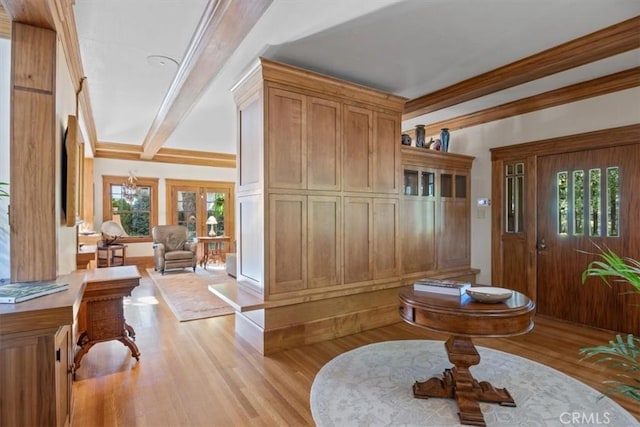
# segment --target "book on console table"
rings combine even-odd
[[[6,303],[11,304],[29,300],[42,296],[66,290],[68,289],[69,285],[62,283],[40,282],[26,282],[24,283],[12,283],[0,284],[0,303]]]
[[[432,279],[426,278],[414,282],[414,291],[423,292],[428,292],[451,295],[460,296],[465,294],[467,289],[471,288],[471,283],[458,281]]]

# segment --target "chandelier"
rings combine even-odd
[[[127,202],[132,203],[133,199],[137,196],[138,192],[137,183],[136,185],[137,179],[132,172],[129,172],[129,176],[126,182],[122,184],[123,197]]]

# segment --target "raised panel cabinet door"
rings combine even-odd
[[[402,264],[402,271],[404,274],[422,272],[435,269],[436,265],[436,250],[435,199],[428,200],[406,197],[402,200],[401,218]]]
[[[372,198],[361,198],[345,197],[343,209],[344,213],[344,284],[368,281],[373,278],[372,237],[373,232],[372,215]]]
[[[72,347],[71,326],[63,326],[57,333],[55,339],[55,373],[56,395],[56,405],[57,427],[70,426],[71,422],[72,394],[72,370],[70,367],[70,361],[73,360],[72,353]]]
[[[255,286],[264,289],[263,265],[264,253],[263,247],[264,237],[264,220],[263,195],[238,196],[238,204],[239,210],[238,214],[239,224],[237,250],[237,256],[238,278],[242,280],[247,280]]]
[[[270,195],[269,226],[269,294],[301,290],[307,288],[307,266],[306,262],[307,256],[307,219],[306,196],[290,195]]]
[[[372,159],[373,141],[373,112],[367,109],[346,105],[344,109],[344,114],[343,123],[344,128],[343,137],[343,179],[344,181],[343,190],[348,191],[354,191],[371,192],[373,189],[373,163]]]
[[[268,162],[268,188],[291,188],[302,189],[306,188],[306,96],[280,89],[268,88]]]
[[[400,128],[398,115],[387,114],[379,112],[374,112],[374,128],[373,169],[373,191],[379,193],[398,193],[400,185],[399,181],[400,159]]]
[[[263,137],[262,114],[262,105],[260,96],[256,95],[238,108],[239,124],[238,155],[238,167],[239,191],[250,189],[259,185],[262,174],[262,155]]]
[[[399,224],[398,217],[398,208],[399,204],[397,199],[380,199],[374,199],[373,208],[373,275],[374,279],[388,278],[398,276],[400,272],[399,264],[398,229]]]
[[[340,190],[341,184],[341,153],[342,147],[341,140],[341,103],[319,98],[309,97],[307,101],[307,176],[308,188],[315,190]]]
[[[437,265],[438,269],[466,266],[470,265],[470,223],[468,202],[466,199],[460,200],[443,198],[440,202],[439,229],[438,238]]]
[[[308,268],[308,288],[316,288],[339,285],[341,281],[341,238],[342,234],[341,223],[341,204],[340,197],[326,196],[308,196],[308,258],[307,262]]]

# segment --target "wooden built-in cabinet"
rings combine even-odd
[[[423,153],[404,158],[400,142],[400,125],[405,99],[264,59],[233,89],[238,108],[239,134],[237,273],[238,287],[231,297],[226,286],[211,286],[213,290],[236,307],[236,332],[265,354],[400,321],[397,310],[397,289],[407,283],[404,273],[460,276],[463,268],[469,275],[469,174],[472,157],[438,153],[435,158]],[[420,171],[433,170],[431,186],[434,193],[426,197],[405,196],[403,163]],[[452,177],[446,189],[441,188],[441,173]],[[443,215],[465,216],[444,220]],[[239,300],[252,301],[245,307]]]
[[[85,286],[83,273],[75,273],[59,277],[57,282],[69,284],[69,289],[64,291],[16,304],[0,304],[0,426],[70,426],[72,412],[72,381],[74,338],[73,327],[76,321]]]
[[[402,246],[402,271],[405,278],[410,278],[428,275],[442,276],[448,274],[453,278],[468,278],[470,269],[470,173],[474,157],[411,147],[402,147],[402,164],[404,189],[401,206],[402,230],[401,238]]]

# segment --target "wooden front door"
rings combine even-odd
[[[537,305],[539,313],[569,321],[617,331],[638,334],[640,330],[640,295],[631,293],[632,288],[629,284],[610,281],[611,288],[595,277],[582,284],[581,274],[589,262],[596,259],[597,246],[609,248],[622,256],[640,259],[640,143],[599,149],[543,156],[538,157],[537,192]]]

